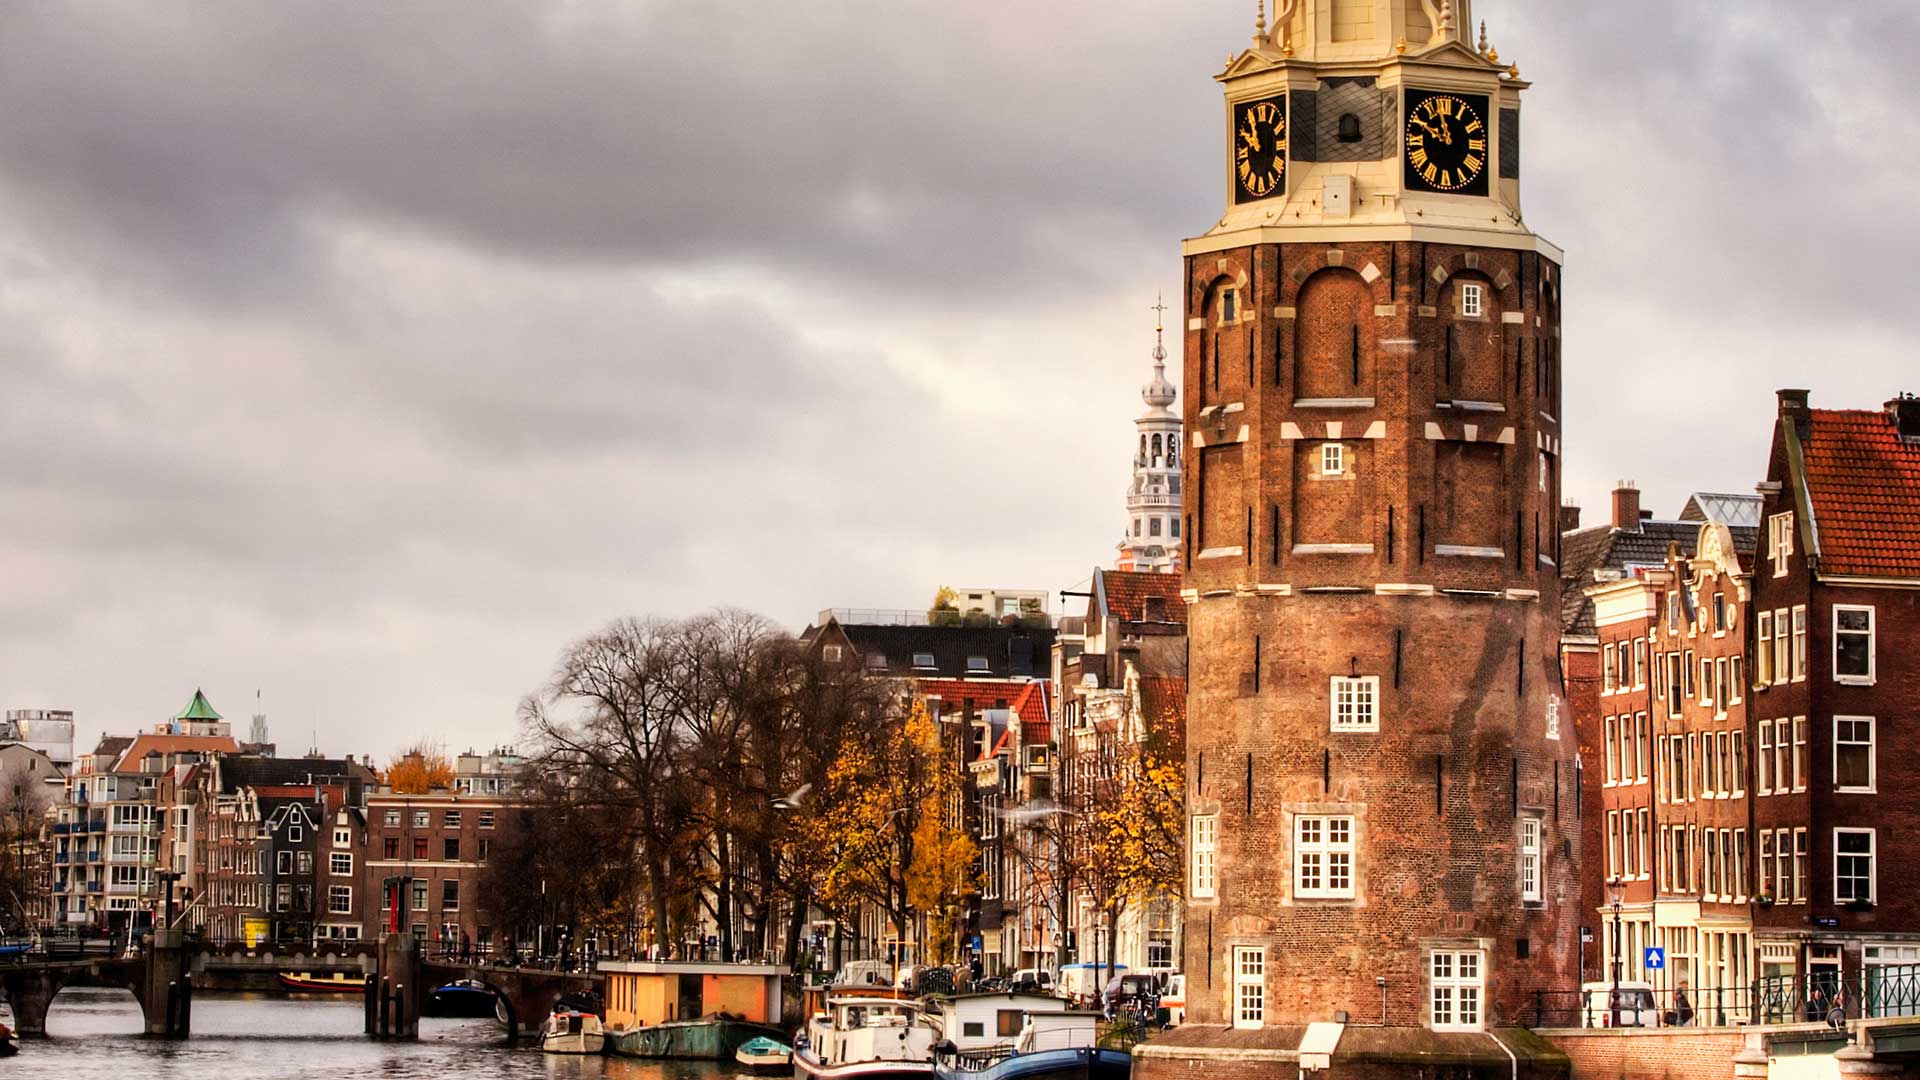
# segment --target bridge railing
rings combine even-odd
[[[423,956],[428,962],[453,965],[513,968],[580,974],[590,974],[595,972],[602,957],[595,953],[575,952],[542,955],[531,949],[511,949],[476,944],[464,946],[460,943],[433,940],[423,943]]]

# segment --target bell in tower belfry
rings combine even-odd
[[[1522,81],[1462,0],[1278,0],[1257,6],[1253,42],[1220,73],[1222,215],[1187,242],[1183,388],[1185,591],[1189,603],[1187,992],[1189,1022],[1226,1029],[1208,1047],[1297,1049],[1301,1056],[1401,1053],[1411,1077],[1459,1032],[1492,1033],[1524,1021],[1536,994],[1580,986],[1576,743],[1559,722],[1559,496],[1562,252],[1531,231],[1520,210]],[[1489,1073],[1565,1074],[1505,1037],[1486,1040]],[[1300,1045],[1274,1043],[1276,1028],[1300,1035]]]

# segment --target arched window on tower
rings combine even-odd
[[[1152,451],[1152,463],[1156,466],[1160,465],[1163,451],[1162,438],[1161,434],[1154,434],[1151,439]]]
[[[1177,447],[1177,441],[1169,437],[1167,448],[1166,463],[1167,468],[1174,468],[1178,466]]]

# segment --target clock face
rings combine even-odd
[[[1234,110],[1235,123],[1232,139],[1234,155],[1235,203],[1248,202],[1284,193],[1287,138],[1285,98],[1274,98],[1238,104]]]
[[[1404,134],[1405,183],[1410,190],[1476,195],[1488,195],[1489,131],[1485,121],[1489,100],[1484,96],[1408,90]]]

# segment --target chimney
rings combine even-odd
[[[1612,493],[1612,527],[1617,530],[1630,531],[1639,531],[1642,517],[1640,509],[1640,494],[1631,480],[1621,480]]]
[[[1797,431],[1803,438],[1808,432],[1810,417],[1808,400],[1810,391],[1804,389],[1780,389],[1776,391],[1778,402],[1778,416],[1783,421],[1791,420],[1795,425]]]
[[[1559,516],[1559,530],[1563,533],[1577,531],[1580,527],[1581,508],[1575,504],[1563,504],[1560,509]]]
[[[1909,393],[1902,393],[1884,404],[1886,411],[1893,418],[1898,435],[1903,442],[1920,442],[1920,399]]]

